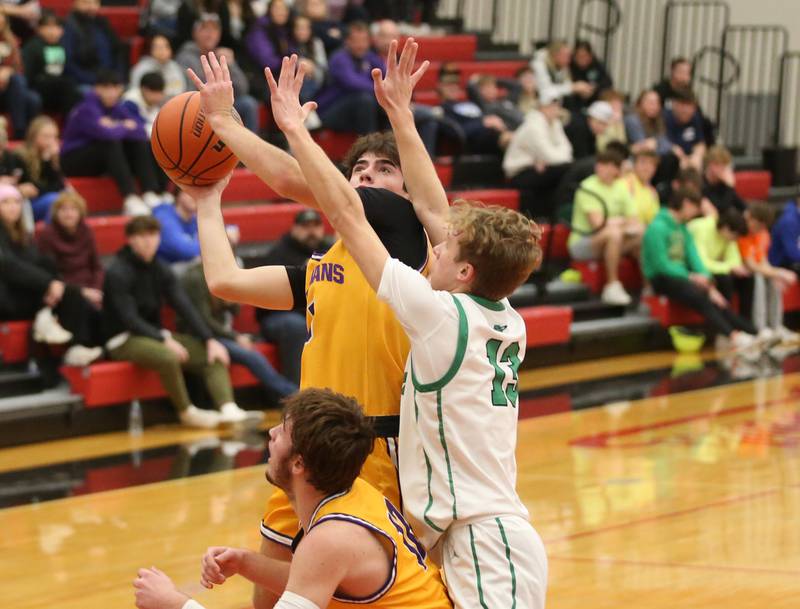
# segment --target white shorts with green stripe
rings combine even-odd
[[[518,516],[503,516],[468,524],[450,526],[442,539],[442,568],[448,590],[456,609],[544,609],[548,571],[547,557],[541,538],[528,521]]]

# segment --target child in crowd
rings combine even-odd
[[[783,342],[796,342],[800,337],[783,326],[783,301],[782,292],[797,281],[797,275],[792,270],[772,266],[767,258],[770,242],[769,228],[773,215],[768,205],[764,203],[752,203],[745,212],[748,233],[738,239],[738,245],[743,263],[753,275],[754,283],[752,318],[761,338],[768,340],[779,340]]]
[[[173,51],[170,41],[165,35],[156,34],[150,41],[148,54],[141,58],[137,64],[132,67],[129,80],[131,89],[139,86],[141,80],[144,75],[153,72],[159,72],[165,81],[164,89],[165,101],[182,93],[187,90],[187,84],[183,68],[173,59]]]

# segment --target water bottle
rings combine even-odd
[[[137,400],[133,400],[130,406],[129,413],[128,430],[130,435],[136,437],[141,436],[143,431],[143,416],[140,402]]]

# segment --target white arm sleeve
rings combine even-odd
[[[287,591],[285,591],[274,606],[274,609],[321,609],[315,603],[297,594]]]
[[[456,350],[459,326],[459,315],[453,297],[449,292],[434,290],[423,275],[396,259],[390,258],[386,262],[377,294],[379,298],[389,304],[411,341],[415,372],[419,375],[419,381],[425,383],[435,381],[446,372],[449,367]]]

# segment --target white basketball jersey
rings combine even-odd
[[[406,514],[425,547],[432,548],[443,532],[454,522],[472,522],[501,515],[518,515],[527,519],[529,514],[516,493],[516,467],[515,454],[518,412],[517,378],[519,365],[525,354],[526,332],[523,320],[506,299],[495,302],[468,295],[434,291],[422,275],[394,260],[389,260],[384,271],[378,295],[392,306],[411,339],[411,350],[406,368],[401,400],[401,418],[399,444],[399,470],[402,498]]]

